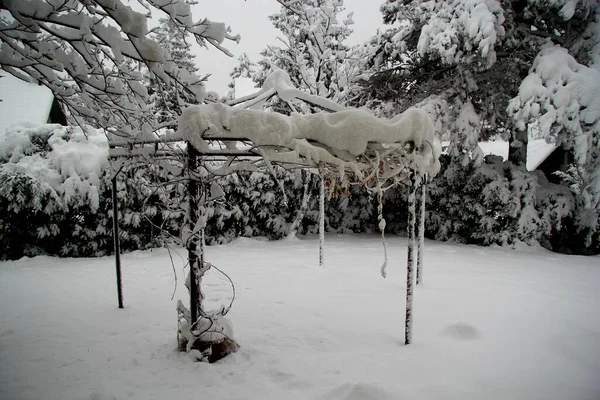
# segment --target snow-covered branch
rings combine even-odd
[[[201,78],[176,65],[166,50],[148,35],[147,21],[149,16],[136,11],[119,0],[93,0],[83,1],[67,0],[1,0],[0,9],[8,11],[7,17],[0,20],[0,67],[20,79],[38,82],[50,88],[71,116],[80,123],[86,122],[114,131],[121,136],[134,136],[141,132],[150,133],[155,122],[151,111],[146,105],[148,95],[139,69],[143,64],[162,85],[176,84],[199,102],[204,101],[205,93]],[[189,5],[183,0],[139,0],[149,11],[153,9],[166,13],[178,28],[191,35],[200,44],[208,43],[229,54],[222,46],[225,39],[237,40],[222,23],[215,23],[205,19],[197,22],[192,19]]]

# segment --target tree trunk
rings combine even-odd
[[[121,263],[120,254],[119,223],[118,207],[117,188],[117,177],[120,170],[116,172],[111,181],[112,187],[112,193],[113,225],[113,234],[116,274],[117,286],[118,304],[118,308],[122,309],[124,308],[123,301],[122,286]]]
[[[190,271],[190,327],[192,328],[197,321],[200,309],[198,282],[198,276],[200,269],[199,265],[198,252],[199,237],[198,233],[194,231],[198,222],[199,216],[199,183],[196,179],[198,170],[198,159],[199,155],[196,149],[189,143],[187,143],[187,157],[188,181],[187,185],[188,205],[188,227],[191,236],[187,240],[185,244],[188,252],[188,259]]]
[[[406,345],[410,344],[412,340],[413,306],[413,297],[414,265],[415,234],[416,216],[416,189],[418,185],[417,178],[414,173],[411,177],[411,184],[409,188],[408,205],[409,212],[408,235],[407,264],[407,276],[406,299],[405,333],[405,343]]]
[[[302,201],[300,209],[299,208],[298,213],[290,228],[290,233],[288,234],[288,238],[295,238],[306,213],[310,199],[311,195],[310,185],[312,178],[312,174],[306,171],[306,178],[304,182],[304,187]],[[301,173],[304,180],[304,171],[301,172]]]
[[[512,162],[513,164],[518,165],[526,166],[527,162],[527,157],[528,135],[527,133],[528,129],[520,130],[513,128],[509,140],[509,147],[508,160]]]

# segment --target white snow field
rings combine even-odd
[[[175,280],[166,249],[127,254],[123,258],[125,310],[117,309],[113,258],[65,259],[42,257],[0,263],[0,400],[239,399],[389,400],[394,399],[572,399],[600,400],[600,257],[561,256],[538,248],[490,248],[426,242],[424,286],[415,289],[413,344],[403,346],[406,240],[392,237],[388,242],[390,260],[387,279],[381,278],[382,244],[376,235],[327,236],[324,268],[318,268],[317,236],[277,242],[241,239],[227,245],[208,247],[208,260],[228,272],[236,284],[237,300],[229,316],[233,322],[241,349],[215,364],[198,363],[176,349],[176,300],[185,297],[181,258],[174,256],[180,283],[174,300],[170,300]],[[231,292],[226,280],[212,269],[203,287],[212,304],[228,303]]]

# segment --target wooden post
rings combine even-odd
[[[117,176],[120,170],[116,172],[111,180],[112,185],[113,231],[114,250],[115,256],[116,274],[117,286],[118,304],[118,308],[123,309],[122,280],[121,267],[120,252],[119,229],[118,211],[117,194]]]
[[[199,301],[197,279],[198,265],[198,234],[194,231],[199,217],[198,208],[198,184],[196,177],[198,166],[198,152],[188,141],[187,146],[187,163],[188,181],[187,185],[188,197],[188,227],[191,236],[187,239],[186,246],[188,255],[190,282],[190,326],[193,328],[198,319],[198,315]]]
[[[417,244],[417,263],[416,284],[419,285],[423,280],[423,259],[424,243],[425,223],[426,189],[427,179],[424,177],[420,186],[420,208],[418,214],[418,222],[417,229],[418,227]]]
[[[413,299],[414,261],[415,239],[416,209],[415,204],[416,190],[418,185],[417,176],[413,173],[411,176],[411,180],[409,188],[408,205],[409,212],[408,231],[407,267],[406,305],[405,326],[405,345],[411,344],[412,339],[413,309]]]
[[[324,233],[325,225],[325,209],[324,211],[325,206],[324,202],[325,194],[325,176],[323,172],[324,171],[320,171],[320,187],[319,210],[319,265],[323,267],[324,261],[324,245],[325,237],[324,239],[325,231]]]

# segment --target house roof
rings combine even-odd
[[[532,171],[538,168],[554,151],[558,147],[554,144],[548,143],[543,139],[532,139],[530,138],[528,142],[527,151],[527,164],[526,166],[528,171]],[[491,154],[501,156],[504,160],[508,160],[509,144],[505,141],[492,141],[488,142],[480,142],[479,145],[485,156]]]
[[[45,124],[48,120],[54,97],[51,91],[45,87],[32,83],[28,83],[18,79],[9,74],[4,72],[0,72],[0,132],[4,132],[10,126],[21,123],[31,123],[36,125]]]
[[[527,149],[527,163],[526,167],[528,171],[536,170],[557,148],[556,144],[548,143],[543,139],[535,139],[529,138]],[[509,144],[507,141],[496,140],[498,141],[479,142],[479,146],[484,156],[489,155],[494,155],[502,157],[504,161],[508,160]],[[449,141],[443,141],[442,144],[443,152],[445,154],[450,143]]]

